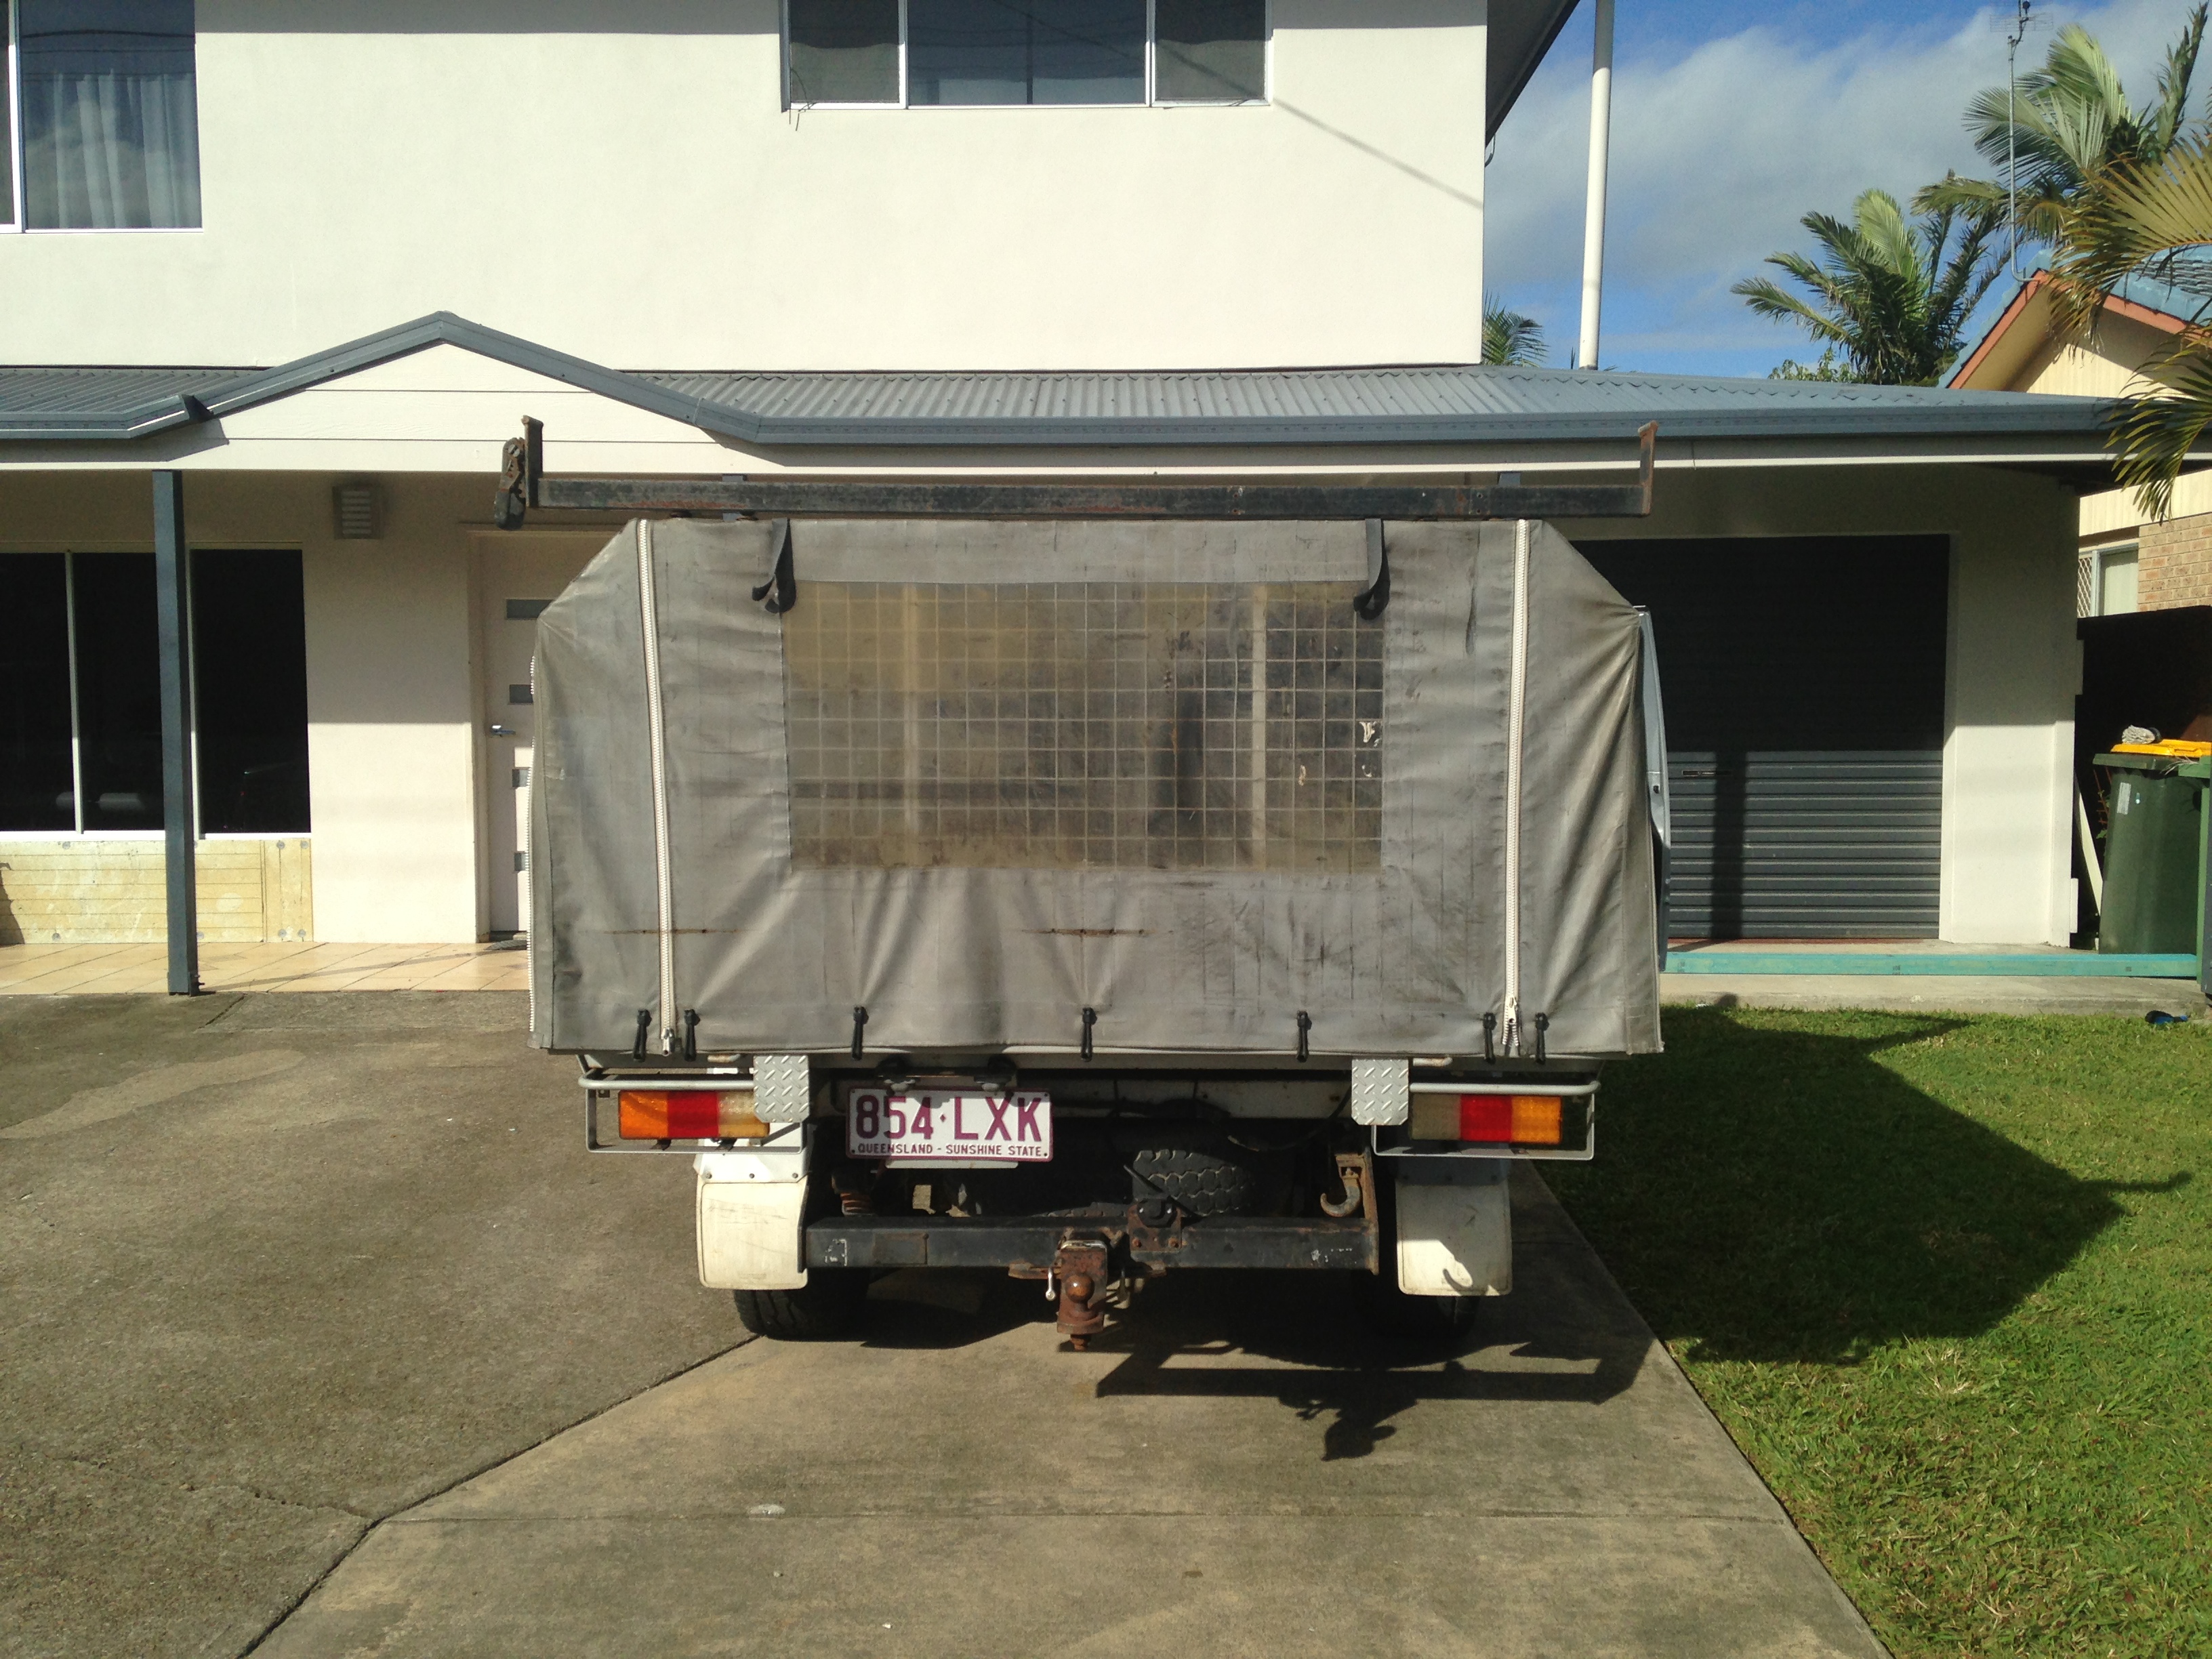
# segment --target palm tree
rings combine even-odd
[[[1984,159],[2012,176],[2018,230],[2027,240],[2056,241],[2061,234],[2063,216],[2101,172],[2121,161],[2154,166],[2190,134],[2184,129],[2191,85],[2207,21],[2207,5],[2197,5],[2159,71],[2156,96],[2139,111],[2130,105],[2120,78],[2097,40],[2077,24],[2067,26],[2051,43],[2043,68],[2018,77],[2012,88],[1993,88],[1978,94],[1968,106],[1965,123]],[[1948,179],[1920,191],[1914,202],[1915,211],[2007,210],[2008,191],[2002,174],[1992,179]]]
[[[1526,315],[1508,310],[1497,301],[1486,300],[1483,316],[1482,360],[1483,363],[1526,367],[1541,366],[1548,353],[1540,324]]]
[[[1777,252],[1767,258],[1810,292],[1812,304],[1764,277],[1747,278],[1732,288],[1759,315],[1799,324],[1821,345],[1840,353],[1850,380],[1882,384],[1933,385],[1957,358],[1965,325],[2000,270],[1990,246],[2002,215],[1984,205],[1964,210],[1938,209],[1910,223],[1893,197],[1869,189],[1856,200],[1850,225],[1816,211],[1801,221],[1821,247],[1820,261],[1798,252]]]
[[[2055,269],[2060,326],[2079,331],[2094,316],[2104,298],[2131,275],[2144,275],[2201,301],[2196,315],[2140,372],[2162,390],[2124,399],[2112,422],[2111,442],[2120,453],[2115,470],[2150,517],[2163,519],[2170,509],[2172,488],[2185,459],[2212,427],[2212,137],[2201,136],[2176,144],[2154,163],[2121,161],[2100,173],[2058,224],[2062,256]]]

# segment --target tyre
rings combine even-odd
[[[866,1270],[811,1269],[807,1285],[796,1290],[757,1291],[738,1290],[733,1292],[738,1317],[745,1329],[756,1336],[781,1340],[805,1341],[832,1340],[849,1334],[860,1322],[870,1279]]]
[[[1168,1197],[1192,1217],[1266,1213],[1279,1201],[1286,1160],[1282,1154],[1248,1151],[1210,1129],[1182,1130],[1152,1128],[1131,1138],[1135,1144],[1124,1146],[1133,1200]]]
[[[1376,1334],[1407,1341],[1437,1342],[1457,1339],[1474,1327],[1478,1298],[1411,1295],[1398,1289],[1395,1267],[1395,1250],[1386,1244],[1384,1270],[1381,1274],[1356,1274],[1353,1294],[1355,1310],[1362,1323]]]

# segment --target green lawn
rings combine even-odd
[[[1666,1054],[1608,1070],[1595,1164],[1544,1166],[1547,1177],[1624,1286],[1885,1641],[1899,1655],[2212,1655],[2212,1030],[2120,1020],[1668,1010]]]

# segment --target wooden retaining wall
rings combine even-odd
[[[166,936],[164,844],[160,839],[0,840],[0,945],[26,943],[160,943]],[[313,927],[310,837],[295,835],[280,838],[205,840],[198,844],[198,937],[207,942],[244,943],[311,939]]]

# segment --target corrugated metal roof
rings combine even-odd
[[[781,374],[645,372],[636,376],[700,404],[805,432],[815,441],[836,441],[847,433],[925,426],[981,441],[1018,439],[1017,428],[1040,436],[1052,428],[1114,428],[1123,436],[1280,435],[1497,437],[1501,427],[1531,434],[1566,423],[1601,425],[1608,436],[1656,417],[1678,435],[1698,430],[1751,436],[1759,430],[1904,431],[1911,429],[2087,430],[2097,427],[2104,405],[2091,398],[2039,398],[1926,388],[1479,366],[1199,372]]]
[[[226,416],[438,344],[452,345],[750,445],[872,447],[1491,443],[1624,441],[1646,420],[1659,421],[1663,439],[2088,439],[2094,453],[2109,405],[2097,399],[1922,388],[1479,366],[1152,372],[797,374],[616,371],[441,313],[276,368],[0,368],[0,441],[118,441]]]
[[[90,422],[128,424],[135,419],[155,416],[176,410],[180,395],[201,396],[256,371],[235,368],[0,367],[0,421],[9,427],[40,425],[77,427]]]

